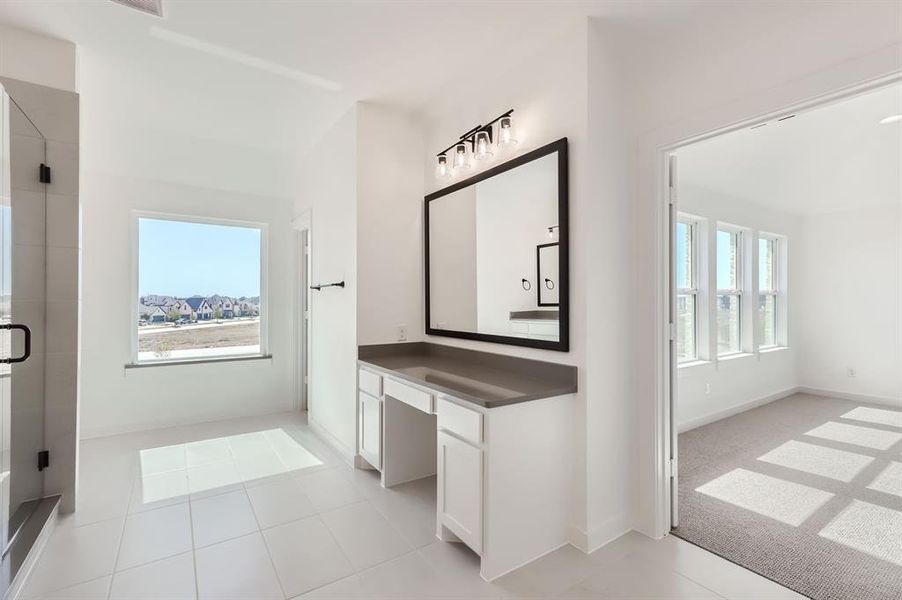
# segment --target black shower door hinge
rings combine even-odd
[[[51,168],[47,164],[41,163],[39,171],[39,178],[41,183],[50,184],[51,182]]]
[[[49,450],[43,450],[38,452],[38,470],[43,471],[44,469],[49,467],[50,463],[49,454]]]

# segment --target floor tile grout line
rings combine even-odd
[[[249,495],[246,489],[244,489],[245,495],[251,508],[251,512],[257,525],[257,532],[261,538],[272,568],[281,591],[283,598],[288,598],[288,596],[272,555],[272,552],[267,541],[266,537],[263,533],[257,514]]]
[[[191,539],[191,545],[192,563],[194,578],[194,584],[195,600],[200,599],[199,586],[199,582],[197,564],[197,550],[194,532],[193,515],[193,507],[190,498],[188,502],[189,520],[189,527]]]
[[[128,510],[131,505],[132,497],[135,492],[137,481],[140,476],[140,466],[137,456],[134,461],[135,469],[131,484],[129,488],[128,499],[126,505],[126,514],[123,519],[122,529],[121,529],[115,557],[114,556],[113,566],[110,583],[106,597],[109,600],[111,596],[115,575],[118,571],[119,561],[124,540],[124,536],[129,517]]]

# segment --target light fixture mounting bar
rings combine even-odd
[[[511,109],[483,125],[478,125],[472,128],[460,136],[458,140],[440,152],[435,156],[440,156],[444,155],[461,143],[468,143],[475,146],[475,135],[481,131],[489,131],[491,140],[491,126],[506,117],[510,117],[515,109]]]

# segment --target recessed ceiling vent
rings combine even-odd
[[[135,9],[139,11],[159,17],[162,17],[162,0],[110,0],[116,3]]]

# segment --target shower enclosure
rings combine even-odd
[[[44,349],[46,302],[46,212],[47,200],[46,139],[0,83],[0,236],[0,450],[0,536],[5,572],[14,577],[16,568],[8,566],[8,554],[44,497],[44,408],[45,364]]]

